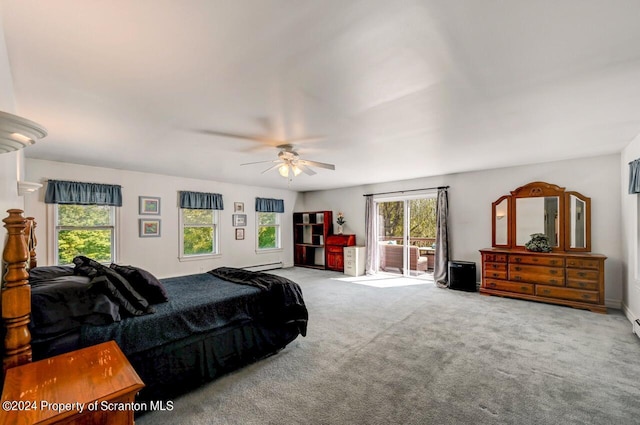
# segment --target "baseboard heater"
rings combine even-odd
[[[275,262],[273,263],[268,263],[250,266],[246,266],[241,268],[251,271],[264,271],[277,269],[285,267],[283,262]]]
[[[636,319],[633,323],[633,331],[639,338],[640,336],[640,319]]]

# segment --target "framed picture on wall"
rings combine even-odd
[[[243,228],[239,228],[235,229],[235,239],[238,240],[244,240],[245,233],[245,229]]]
[[[233,217],[233,226],[236,227],[241,227],[246,226],[247,222],[247,215],[245,214],[233,214],[232,219]]]
[[[139,215],[160,215],[160,197],[139,196]]]
[[[161,219],[139,219],[139,237],[160,237],[161,223]]]
[[[244,211],[244,203],[242,202],[234,202],[234,212],[239,213],[245,212]]]

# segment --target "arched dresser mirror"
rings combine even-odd
[[[565,305],[605,313],[604,298],[604,264],[605,256],[591,253],[591,199],[575,191],[566,191],[563,187],[544,182],[532,182],[498,198],[492,205],[492,248],[482,249],[482,283],[480,292],[486,295],[498,295]],[[548,242],[548,248],[533,244],[526,246],[534,234],[544,234]]]

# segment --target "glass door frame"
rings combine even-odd
[[[379,207],[381,203],[392,202],[403,202],[403,217],[402,242],[404,249],[402,250],[403,264],[401,276],[408,277],[412,276],[410,268],[410,244],[411,240],[410,231],[410,222],[411,218],[410,207],[410,201],[418,199],[428,199],[437,197],[436,193],[425,191],[426,192],[415,193],[411,195],[382,196],[374,197],[375,223],[374,227],[376,232],[375,239],[378,244],[380,240],[380,221],[381,216]],[[375,266],[376,272],[389,273],[380,269],[380,257],[378,254]]]

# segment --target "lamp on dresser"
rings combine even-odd
[[[562,305],[605,313],[604,255],[591,253],[591,199],[579,193],[545,182],[532,182],[501,197],[492,204],[492,248],[482,249],[482,281],[480,292],[485,295],[495,295]],[[533,233],[545,234],[551,247],[551,252],[534,252],[524,248]]]

